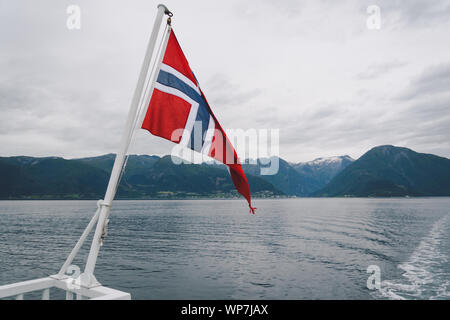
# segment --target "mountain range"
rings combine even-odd
[[[247,176],[253,197],[311,196],[320,197],[352,196],[356,197],[385,196],[450,196],[450,159],[428,154],[418,153],[406,148],[390,146],[379,146],[370,150],[357,160],[347,156],[320,158],[308,162],[290,163],[280,158],[271,158],[272,163],[278,163],[278,172],[273,175],[263,175],[262,171],[267,167],[267,159],[247,160],[242,165]],[[114,153],[95,157],[72,159],[65,159],[57,157],[46,157],[40,158],[23,156],[9,157],[0,157],[0,199],[97,199],[103,197],[115,157]],[[224,165],[213,163],[191,164],[174,164],[170,156],[130,155],[117,192],[117,198],[122,199],[186,198],[231,197],[239,196]]]
[[[270,160],[274,162],[278,161],[278,172],[274,175],[261,175],[261,169],[265,167],[259,159],[255,164],[250,164],[247,160],[243,166],[244,173],[258,176],[274,185],[285,194],[291,196],[308,196],[314,192],[322,188],[337,174],[354,161],[350,156],[339,156],[339,157],[319,158],[312,161],[299,163],[289,163],[283,159],[274,157]]]
[[[418,196],[450,196],[450,159],[445,158],[430,154],[418,153],[406,148],[387,145],[373,148],[339,173],[323,188],[312,194],[316,196],[344,196],[367,197]]]
[[[103,156],[68,160],[56,157],[35,158],[31,157],[8,157],[0,158],[0,199],[95,199],[103,197],[115,157],[114,153]],[[164,157],[141,155],[130,155],[128,159],[126,169],[117,190],[117,198],[130,198],[137,199],[160,198],[223,197],[233,197],[237,194],[227,171],[202,165],[192,164],[174,164],[169,156]],[[271,184],[258,177],[248,176],[249,184],[255,196],[268,197],[279,196],[284,194]]]

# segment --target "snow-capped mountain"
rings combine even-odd
[[[290,163],[280,158],[275,158],[272,160],[278,160],[278,170],[276,174],[272,175],[261,175],[261,167],[263,167],[260,162],[251,161],[247,160],[243,162],[243,168],[246,173],[253,175],[258,176],[274,185],[277,189],[288,195],[307,196],[322,188],[337,174],[354,161],[350,156],[337,156],[339,157],[320,158],[304,163]]]
[[[334,177],[354,161],[354,159],[347,155],[339,156],[318,158],[314,160],[295,164],[291,164],[298,173],[311,179],[314,180],[317,186],[324,186]]]
[[[295,165],[299,166],[304,165],[321,166],[326,165],[338,165],[344,163],[344,166],[346,163],[350,163],[354,161],[350,156],[346,155],[342,156],[339,156],[319,158],[313,160],[308,162],[295,164]]]

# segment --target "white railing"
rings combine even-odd
[[[24,300],[27,293],[42,291],[42,300],[50,300],[50,288],[57,288],[66,291],[66,300],[78,300],[83,300],[87,299],[94,300],[130,300],[131,296],[129,293],[101,286],[86,288],[73,284],[74,279],[69,277],[62,279],[58,276],[52,276],[48,277],[0,286],[0,299],[14,297],[18,300]]]

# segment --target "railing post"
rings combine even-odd
[[[42,300],[49,300],[50,296],[50,289],[48,288],[46,289],[44,289],[42,293]]]
[[[20,294],[16,296],[16,300],[23,300],[24,299],[24,295],[22,294]]]

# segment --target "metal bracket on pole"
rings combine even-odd
[[[100,246],[102,246],[107,235],[107,229],[109,221],[108,217],[105,221],[102,232],[100,239]],[[103,200],[100,204],[101,208],[103,206],[111,207],[111,205],[106,203]]]
[[[164,8],[164,15],[165,13],[168,17],[167,19],[167,23],[170,27],[171,23],[171,19],[173,15],[173,14],[165,5],[161,4],[160,5],[159,3],[158,8],[160,7]]]
[[[161,6],[164,10],[164,14],[168,15],[170,17],[174,16],[173,15],[173,13],[163,4],[158,4],[157,8],[159,9]]]

